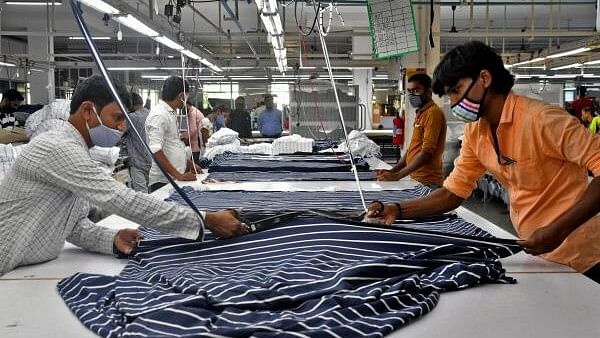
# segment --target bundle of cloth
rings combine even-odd
[[[381,158],[381,153],[380,148],[375,142],[371,140],[365,135],[359,131],[353,129],[348,136],[348,141],[352,155],[356,157],[368,158],[372,157]],[[320,151],[323,152],[329,152],[332,150],[335,152],[346,153],[348,152],[348,148],[345,141],[342,141],[337,147],[330,149]]]
[[[311,153],[313,150],[314,140],[311,138],[305,138],[299,135],[296,134],[288,136],[283,136],[278,138],[273,141],[273,155],[283,154],[306,153]]]
[[[0,144],[0,182],[6,173],[10,168],[18,156],[22,149],[23,145],[14,146],[11,144]]]
[[[239,153],[241,145],[238,136],[237,132],[228,128],[221,128],[216,132],[211,135],[207,142],[204,157],[211,160],[217,155],[222,153],[227,152]]]

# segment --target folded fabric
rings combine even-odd
[[[381,337],[432,311],[443,292],[463,289],[482,283],[515,283],[514,279],[507,277],[498,259],[518,252],[520,248],[514,241],[428,233],[420,230],[380,228],[360,223],[337,221],[320,217],[287,221],[272,229],[228,240],[215,240],[203,243],[161,236],[142,241],[138,250],[122,272],[116,277],[88,274],[76,274],[58,283],[58,290],[68,307],[86,327],[103,337],[199,337]],[[153,236],[142,229],[147,239]]]
[[[205,180],[215,182],[256,182],[301,181],[354,181],[354,173],[349,171],[345,172],[303,172],[301,173],[289,171],[229,171],[227,172],[210,172]],[[358,174],[360,181],[371,181],[376,179],[375,174],[371,172],[359,172]]]

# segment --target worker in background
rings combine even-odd
[[[251,119],[249,111],[246,109],[244,97],[241,96],[235,99],[235,109],[231,112],[229,120],[227,124],[228,128],[238,132],[240,138],[248,138],[252,137],[251,126]]]
[[[438,106],[432,100],[431,78],[426,74],[417,73],[408,78],[406,90],[410,105],[417,110],[413,128],[412,138],[408,150],[398,163],[390,170],[381,170],[377,172],[377,179],[381,181],[397,181],[409,175],[415,180],[433,189],[441,187],[444,179],[442,163],[446,137],[447,126],[444,114]]]
[[[581,126],[578,120],[559,107],[537,100],[512,93],[514,78],[505,68],[500,56],[488,46],[478,41],[472,41],[457,47],[447,53],[435,70],[433,92],[439,95],[448,95],[453,115],[466,122],[461,151],[453,170],[441,188],[424,197],[385,205],[375,200],[369,207],[369,215],[389,224],[399,218],[414,218],[447,212],[458,207],[475,189],[478,179],[488,170],[509,191],[511,219],[520,239],[519,243],[528,254],[541,255],[548,260],[567,265],[600,282],[600,210],[600,135],[593,135]],[[596,177],[588,184],[587,169]]]
[[[148,186],[149,172],[152,165],[152,157],[145,147],[142,140],[146,141],[145,123],[149,112],[143,105],[144,101],[140,95],[132,92],[131,95],[131,106],[129,114],[129,119],[143,140],[139,138],[129,125],[124,135],[128,159],[131,188],[137,191],[148,193]]]
[[[184,92],[188,92],[188,83],[185,89],[183,81],[180,77],[172,76],[165,80],[162,88],[161,99],[157,105],[151,110],[146,120],[145,127],[148,144],[156,159],[169,175],[171,175],[174,179],[182,181],[196,181],[196,172],[200,173],[203,171],[192,160],[187,158],[184,143],[180,140],[179,129],[177,123],[177,113],[176,109],[180,109],[184,106],[186,99]],[[160,188],[168,183],[168,179],[163,175],[158,166],[154,161],[149,174],[149,191],[152,192]]]
[[[585,126],[589,129],[592,134],[597,134],[600,129],[600,116],[597,116],[592,106],[589,106],[582,109],[582,114],[581,119]]]
[[[0,101],[0,124],[2,129],[11,129],[15,126],[18,126],[18,122],[15,120],[14,113],[24,100],[22,94],[15,89],[9,89],[2,94],[2,98]]]
[[[570,106],[575,112],[577,118],[581,118],[582,114],[582,110],[587,107],[594,107],[595,104],[593,98],[587,97],[587,88],[583,86],[579,86],[576,88],[578,96],[577,99],[572,102]]]
[[[186,130],[182,135],[183,140],[189,140],[191,149],[194,162],[197,162],[199,159],[201,151],[200,140],[200,131],[202,126],[202,122],[204,118],[204,114],[200,110],[196,108],[191,99],[188,99],[186,104],[187,108],[187,117],[188,123],[187,123],[189,130],[189,136]]]
[[[63,247],[65,240],[86,250],[109,254],[115,251],[130,255],[141,235],[134,229],[113,229],[97,225],[87,218],[91,205],[162,232],[189,239],[203,239],[206,227],[219,236],[226,237],[247,233],[247,228],[229,211],[205,212],[201,217],[189,208],[129,189],[106,173],[90,158],[88,148],[93,146],[112,147],[118,142],[126,128],[124,115],[101,76],[95,75],[79,83],[72,95],[69,121],[57,120],[53,128],[38,135],[25,147],[0,185],[0,275],[18,266],[43,262],[56,258]],[[119,83],[114,84],[123,103],[129,104],[129,92]]]
[[[258,120],[258,127],[260,132],[263,137],[276,138],[281,136],[282,130],[282,112],[275,108],[273,96],[269,94],[264,96],[265,109],[259,114]]]

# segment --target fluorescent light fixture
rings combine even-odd
[[[115,20],[135,31],[139,32],[141,34],[151,37],[158,37],[159,33],[152,29],[130,14],[124,16],[116,17]]]
[[[151,79],[158,80],[164,80],[168,78],[170,76],[166,75],[141,75],[141,78]]]
[[[130,71],[141,70],[157,70],[160,68],[156,67],[109,67],[106,69],[113,71],[127,71],[132,70]]]
[[[591,65],[600,64],[600,60],[595,60],[593,61],[585,62],[584,65]]]
[[[520,66],[515,68],[524,69],[541,69],[545,70],[546,68],[546,66]]]
[[[582,66],[582,64],[580,63],[575,63],[573,64],[572,64],[556,67],[551,68],[551,70],[560,70],[573,68],[577,68]]]
[[[168,38],[164,36],[158,36],[160,37],[155,37],[154,40],[164,45],[169,48],[180,51],[184,49],[184,47]]]
[[[101,0],[79,0],[81,3],[98,11],[102,13],[105,13],[113,15],[118,14],[121,12],[117,9]]]
[[[0,66],[13,67],[17,66],[16,65],[16,64],[5,62],[0,62]]]
[[[189,50],[185,49],[180,52],[190,58],[197,60],[203,59],[198,55]]]
[[[275,58],[280,59],[286,59],[287,57],[286,49],[285,48],[283,49],[274,49]]]
[[[565,87],[564,90],[567,91],[574,91],[577,89],[573,87]]]
[[[52,3],[51,2],[39,1],[5,1],[4,4],[9,5],[14,5],[33,6],[43,6],[50,5],[54,4],[55,6],[62,5],[62,2],[58,2],[56,1]]]
[[[587,47],[582,47],[572,50],[568,51],[550,55],[547,56],[547,58],[555,58],[572,55],[582,53],[591,50],[591,48]]]
[[[516,63],[509,65],[511,67],[523,65],[527,64],[532,63],[543,61],[546,59],[543,57],[539,57],[530,60]]]
[[[92,37],[92,40],[109,40],[112,38],[108,36],[99,36],[97,37]],[[84,37],[78,36],[73,36],[68,38],[70,40],[84,40]]]
[[[282,36],[273,36],[271,40],[272,45],[274,49],[280,49],[280,50],[285,48],[284,41]]]
[[[258,0],[257,2],[256,0],[257,8],[264,14],[272,14],[277,13],[278,9],[276,0]]]

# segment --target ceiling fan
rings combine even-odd
[[[456,5],[452,5],[451,7],[452,11],[452,26],[449,32],[452,33],[458,33],[458,30],[456,29],[455,22],[455,12],[457,7]]]

